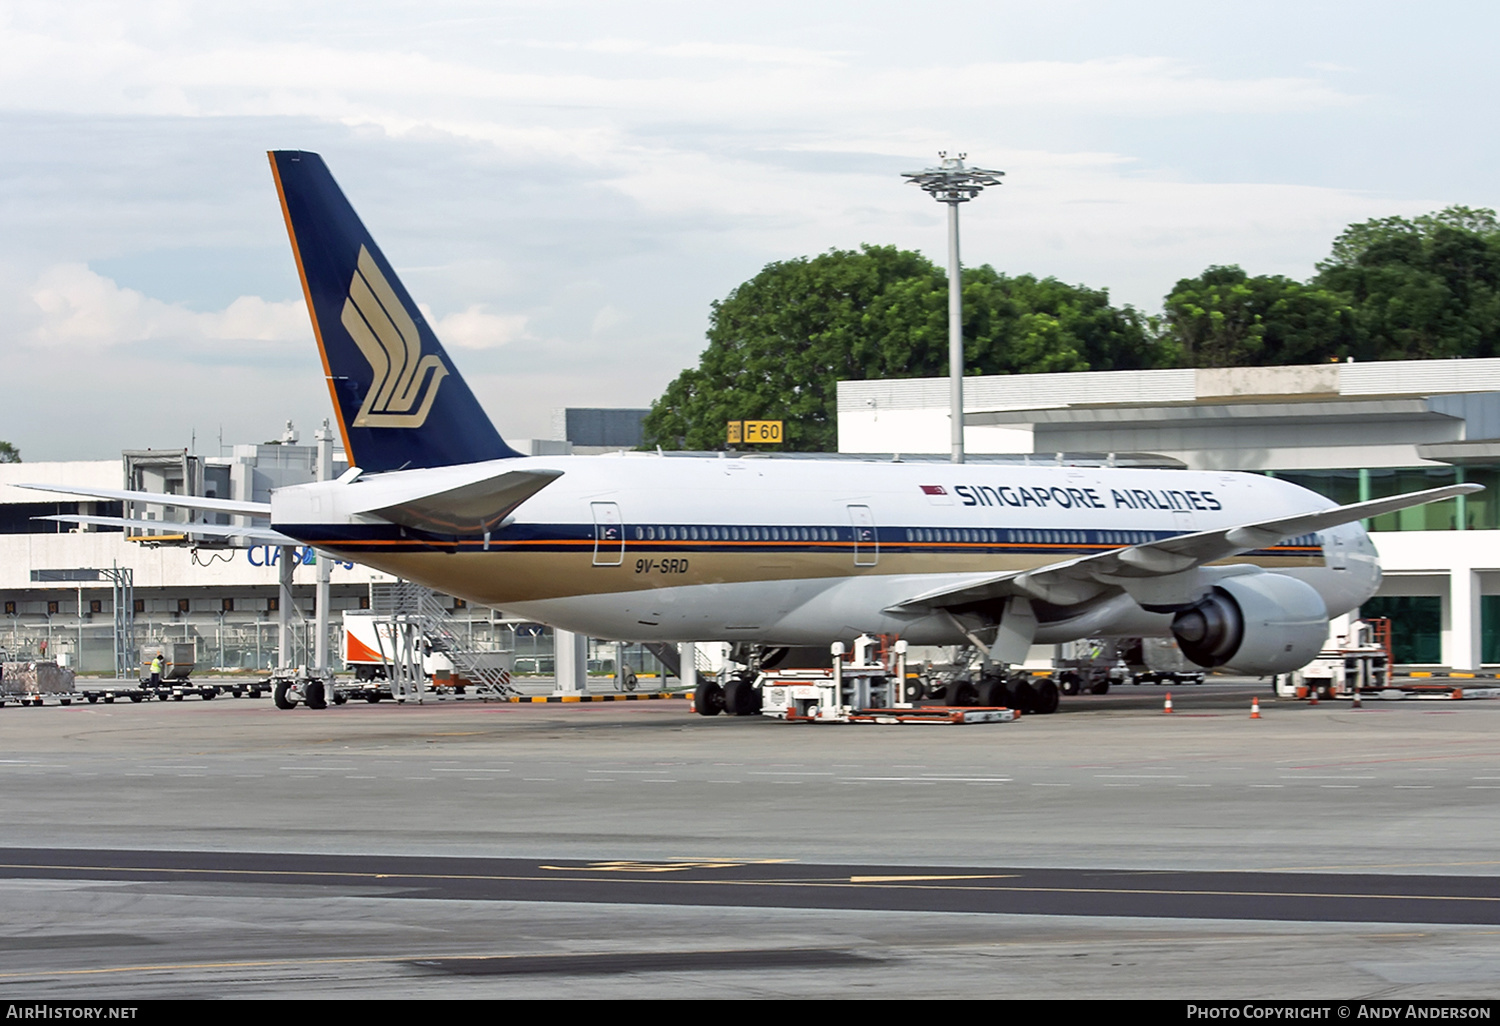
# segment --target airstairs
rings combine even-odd
[[[521,693],[512,686],[510,669],[494,664],[493,653],[475,651],[456,633],[456,624],[432,590],[412,582],[400,580],[390,583],[371,583],[370,588],[370,608],[376,616],[389,618],[392,622],[413,625],[432,653],[440,653],[451,661],[457,674],[470,682],[476,695],[482,697],[504,697]]]

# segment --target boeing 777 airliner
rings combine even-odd
[[[1031,644],[1110,635],[1171,635],[1194,662],[1258,675],[1291,671],[1313,659],[1326,639],[1329,621],[1375,594],[1381,569],[1361,519],[1475,490],[1479,485],[1458,485],[1343,506],[1287,482],[1254,474],[1133,469],[672,456],[644,453],[527,458],[506,445],[317,153],[275,150],[271,166],[350,468],[339,480],[277,489],[268,504],[174,497],[173,504],[270,518],[270,528],[193,527],[199,531],[307,544],[468,600],[595,637],[644,641],[733,641],[755,646],[823,645],[863,633],[895,635],[917,644],[973,644],[996,664],[1018,664]],[[134,494],[54,488],[108,499]],[[118,518],[71,517],[76,521],[121,523]]]

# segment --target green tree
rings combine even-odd
[[[1351,225],[1334,242],[1329,260],[1319,263],[1315,284],[1344,295],[1354,311],[1360,340],[1352,353],[1362,359],[1389,359],[1500,356],[1500,225],[1493,210],[1457,206],[1412,219],[1389,217]]]
[[[1165,300],[1164,328],[1169,342],[1177,349],[1176,361],[1183,366],[1217,367],[1310,363],[1342,358],[1356,347],[1358,340],[1354,311],[1346,297],[1329,289],[1303,284],[1283,276],[1250,276],[1238,266],[1211,266],[1198,277],[1180,280]]]
[[[775,419],[786,421],[786,450],[825,451],[836,447],[836,388],[838,380],[943,375],[947,368],[947,276],[918,253],[870,245],[775,263],[712,305],[708,341],[698,366],[684,371],[654,404],[644,424],[647,445],[709,450],[723,446],[726,420]],[[964,271],[964,334],[967,372],[981,374],[1128,368],[1161,365],[1162,351],[1135,310],[1110,307],[1107,293],[1030,276],[1006,277],[985,266]]]
[[[18,463],[22,462],[20,452],[15,446],[8,442],[0,441],[0,463]]]

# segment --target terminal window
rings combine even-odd
[[[1361,617],[1385,617],[1391,619],[1392,657],[1395,664],[1439,664],[1441,660],[1442,601],[1439,596],[1383,596],[1370,599],[1360,606]]]

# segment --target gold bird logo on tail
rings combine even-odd
[[[442,379],[450,373],[437,355],[421,356],[422,343],[418,328],[363,245],[340,320],[370,364],[373,374],[371,386],[352,426],[379,428],[419,428],[426,422]]]

